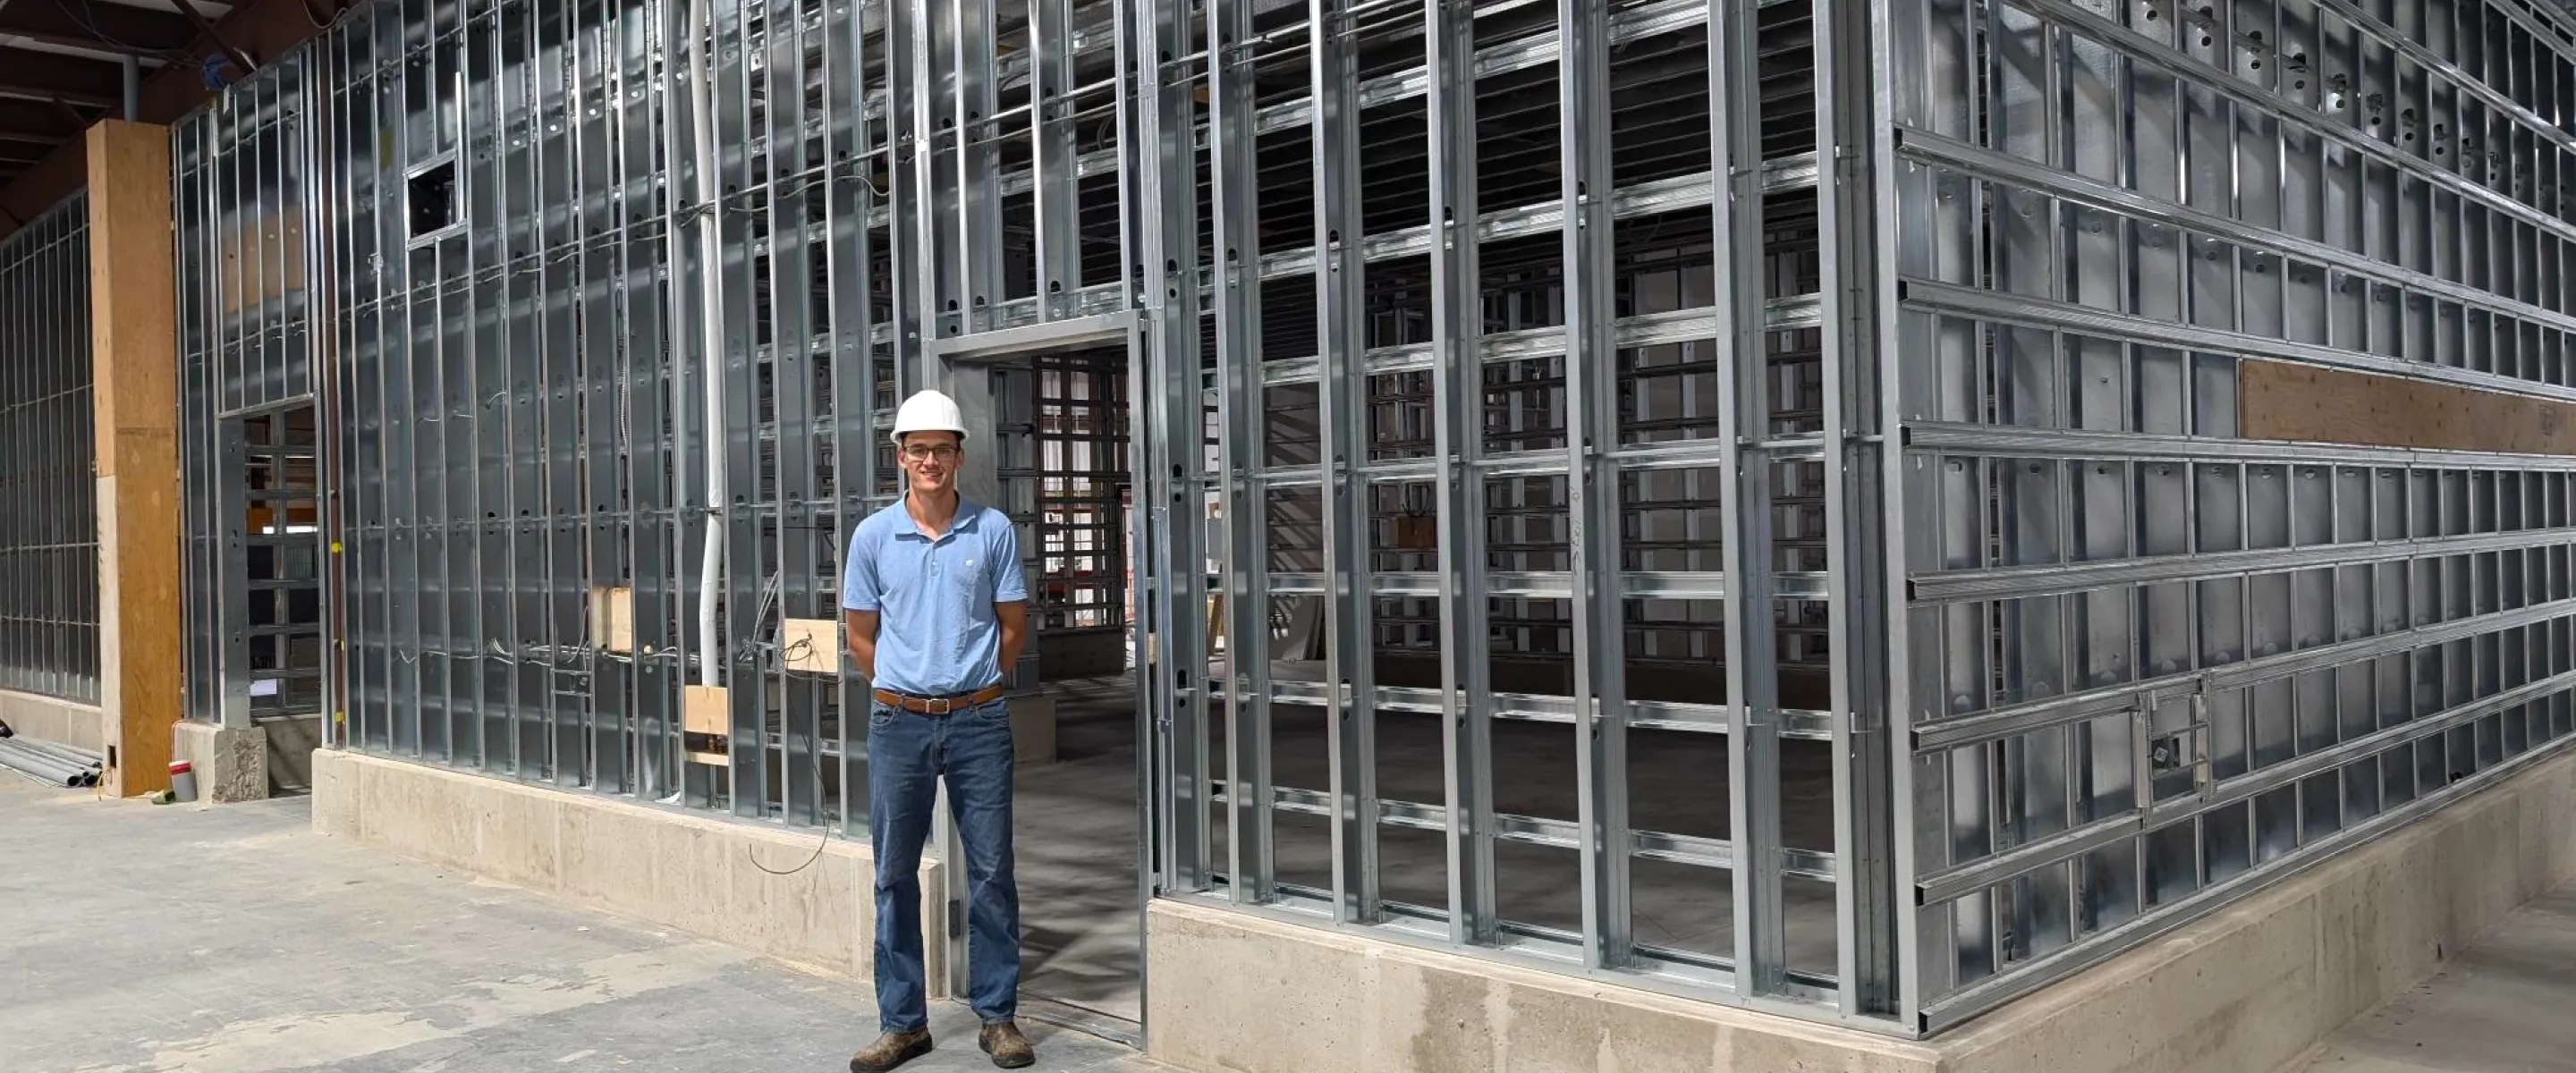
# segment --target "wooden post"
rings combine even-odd
[[[181,532],[177,450],[176,339],[169,131],[163,126],[108,120],[86,132],[92,318],[93,404],[96,456],[100,597],[101,696],[107,763],[101,785],[112,796],[135,796],[167,788],[174,726],[182,716]]]

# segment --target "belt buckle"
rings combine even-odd
[[[941,698],[926,698],[926,705],[925,714],[944,716],[953,714],[953,698],[939,697]]]

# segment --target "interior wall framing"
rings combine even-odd
[[[2251,361],[2369,372],[2553,403],[2576,401],[2566,260],[2576,209],[2559,187],[2576,143],[2576,42],[2563,15],[2510,0],[2243,0],[2185,7],[2092,0],[1128,0],[984,2],[382,0],[301,50],[313,300],[332,326],[313,335],[341,744],[387,755],[796,826],[865,826],[861,681],[811,648],[832,619],[847,528],[894,493],[886,414],[911,389],[948,389],[994,446],[969,453],[966,490],[1022,523],[1026,568],[1044,572],[1057,468],[1049,375],[1065,354],[1125,346],[1127,518],[1150,838],[1141,864],[1155,893],[1904,1036],[1939,1032],[2469,791],[2576,737],[2576,546],[2568,456],[2257,439],[2242,424]]]
[[[330,205],[308,207],[308,176],[313,175],[307,51],[266,66],[172,128],[173,200],[179,295],[183,524],[186,544],[187,714],[192,719],[235,726],[323,715],[326,680],[323,559],[330,553],[322,524],[322,445],[313,370],[332,353],[312,330],[318,315],[310,240],[330,227]]]
[[[13,505],[0,513],[0,688],[95,704],[100,696],[97,515],[91,392],[90,263],[86,198],[76,193],[0,243],[0,371],[0,500]]]

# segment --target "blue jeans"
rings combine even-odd
[[[875,861],[874,977],[882,1031],[901,1033],[922,1029],[927,1021],[918,865],[933,818],[938,780],[945,777],[959,829],[968,883],[969,1003],[985,1023],[1014,1019],[1020,971],[1019,912],[1012,845],[1015,757],[1007,701],[997,701],[944,716],[930,716],[872,703],[868,741],[871,840]]]

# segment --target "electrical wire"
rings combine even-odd
[[[319,31],[327,31],[333,29],[341,19],[345,17],[350,8],[341,4],[340,0],[332,0],[333,14],[327,19],[314,15],[315,0],[299,0],[299,7],[306,17],[309,24]]]
[[[54,5],[65,15],[77,23],[96,40],[113,48],[140,55],[154,56],[168,60],[198,61],[200,57],[189,51],[140,46],[119,39],[102,31],[97,25],[91,9],[91,0],[53,0]]]
[[[827,821],[818,825],[821,829],[821,835],[813,852],[806,861],[791,869],[783,871],[769,868],[759,860],[750,844],[744,844],[746,859],[756,868],[772,876],[787,876],[799,873],[810,867],[819,860],[834,833],[834,826]],[[821,786],[821,770],[820,751],[816,749],[813,762],[816,787]]]

